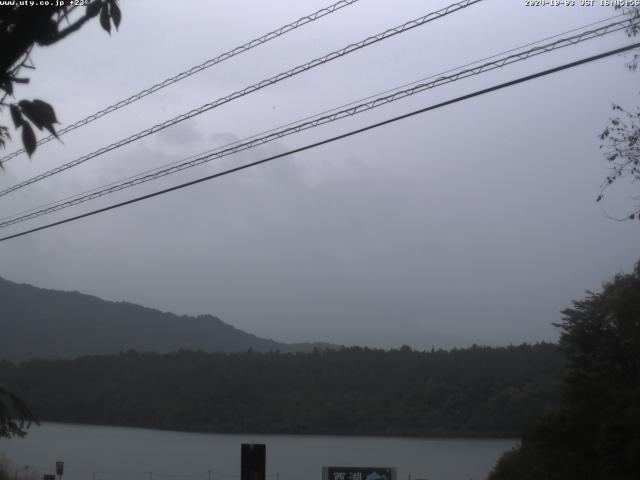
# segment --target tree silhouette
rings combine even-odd
[[[601,148],[610,167],[610,171],[601,187],[601,191],[596,200],[600,202],[604,198],[605,190],[616,181],[626,178],[634,182],[640,181],[640,107],[636,107],[635,111],[630,111],[617,104],[612,105],[614,116],[609,119],[609,124],[599,136],[602,142]],[[640,7],[625,8],[624,13],[635,22],[625,31],[629,37],[634,37],[640,34]],[[640,203],[619,220],[640,219]],[[640,60],[640,53],[634,53],[631,60],[627,64],[627,68],[632,71],[636,71]],[[623,8],[617,5],[616,9]]]
[[[24,401],[16,395],[5,389],[0,388],[0,437],[24,436],[26,432],[26,428],[30,426],[33,421],[37,423],[31,411]]]
[[[640,342],[640,261],[632,273],[618,275],[611,281],[605,284],[601,293],[588,292],[588,296],[563,312],[564,318],[557,326],[562,329],[561,346],[567,356],[567,368],[562,387],[562,402],[558,409],[532,423],[524,433],[521,446],[503,457],[492,474],[491,480],[584,479],[601,480],[610,479],[623,480],[640,478]]]
[[[9,109],[15,131],[20,130],[23,146],[30,157],[34,153],[37,143],[34,127],[38,130],[47,129],[51,134],[56,135],[54,126],[57,122],[54,109],[49,103],[39,99],[15,101],[14,96],[14,84],[26,84],[30,79],[24,75],[24,71],[35,68],[31,60],[30,54],[34,46],[51,46],[77,31],[91,19],[98,16],[102,28],[110,34],[112,23],[117,30],[121,20],[121,13],[116,0],[93,0],[84,7],[64,2],[58,6],[52,5],[22,6],[17,1],[15,5],[0,7],[0,112]],[[0,147],[4,147],[11,138],[8,125],[0,125]]]
[[[91,19],[98,16],[103,29],[110,34],[112,22],[117,30],[121,20],[121,13],[116,0],[93,0],[84,7],[64,2],[57,6],[52,5],[25,6],[18,3],[0,7],[0,113],[8,108],[15,130],[21,130],[21,140],[29,157],[34,153],[37,143],[34,127],[40,130],[45,129],[52,134],[56,135],[54,126],[57,122],[54,107],[41,99],[25,100],[16,100],[14,96],[14,84],[27,84],[30,80],[23,75],[24,70],[35,68],[31,61],[30,54],[34,46],[50,46],[77,31]],[[0,388],[0,437],[22,436],[34,419],[30,410],[23,400],[8,390]],[[11,137],[8,126],[0,124],[0,147],[4,148]]]

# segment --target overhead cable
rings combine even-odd
[[[67,223],[149,199],[230,174],[260,165],[281,158],[305,151],[381,127],[395,122],[450,105],[538,78],[549,75],[631,50],[640,47],[640,43],[635,43],[546,70],[522,77],[452,99],[360,128],[320,141],[252,162],[154,192],[88,212],[0,238],[0,242],[12,239]]]
[[[371,45],[448,15],[484,0],[463,0],[405,23],[401,25],[347,46],[289,70],[264,80],[209,103],[142,131],[57,167],[0,191],[0,197],[76,166],[98,156],[126,145],[222,105],[276,83],[334,60]]]
[[[175,162],[164,168],[156,169],[77,195],[33,209],[23,213],[0,219],[0,229],[48,214],[157,179],[190,168],[270,142],[280,138],[361,113],[439,86],[484,73],[543,54],[592,39],[597,38],[628,28],[635,24],[630,19],[609,24],[599,28],[587,31],[524,51],[516,53],[470,68],[462,69],[451,75],[439,76],[434,80],[416,84],[411,87],[340,110],[308,120],[290,124],[280,129],[274,130],[262,136],[250,137],[250,140],[235,142],[229,146],[192,156],[177,163]]]
[[[266,43],[300,27],[355,3],[360,0],[340,0],[334,4],[302,17],[295,21],[232,49],[189,69],[179,73],[137,93],[130,96],[61,129],[57,133],[58,137],[78,128],[86,125],[100,118],[173,84],[249,50]],[[0,158],[0,165],[25,152],[24,147]],[[57,137],[51,135],[38,140],[37,145],[41,145],[52,140]]]

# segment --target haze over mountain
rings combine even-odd
[[[71,358],[84,355],[107,354],[131,350],[162,353],[185,349],[211,352],[270,351],[309,351],[316,347],[323,348],[331,345],[322,343],[308,343],[288,344],[258,337],[234,327],[211,315],[191,316],[181,316],[125,302],[113,302],[77,292],[68,292],[38,288],[30,285],[11,282],[0,277],[0,359],[20,361],[32,358]]]

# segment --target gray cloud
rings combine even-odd
[[[110,299],[126,300],[180,313],[211,313],[253,333],[285,341],[313,340],[393,346],[405,343],[420,347],[480,342],[499,343],[555,339],[552,323],[572,300],[638,260],[638,225],[608,221],[594,200],[605,172],[597,135],[606,123],[611,102],[637,104],[637,78],[625,71],[622,58],[616,58],[407,120],[385,128],[142,203],[0,245],[0,276],[45,287],[78,290]],[[465,12],[236,102],[117,151],[16,196],[0,199],[7,214],[212,148],[344,102],[612,14],[605,9],[526,10],[515,2],[499,1],[480,5]],[[141,1],[125,6],[122,31],[107,39],[95,24],[63,44],[35,55],[37,70],[27,94],[49,99],[66,121],[74,119],[284,22],[321,6],[323,2],[255,3],[249,13],[230,4],[214,8],[207,2],[176,9],[175,3],[154,2],[154,8]],[[425,12],[423,2],[366,2],[316,24],[147,99],[43,149],[32,162],[17,158],[0,177],[0,185],[7,185],[183,111],[354,40]],[[140,194],[269,155],[525,73],[624,43],[620,37],[545,57],[525,65],[446,87],[363,116],[271,144],[137,189]],[[635,186],[622,186],[613,190],[604,207],[614,213],[624,211]],[[91,204],[92,208],[134,195],[130,191]]]

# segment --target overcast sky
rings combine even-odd
[[[561,310],[620,271],[629,271],[640,256],[640,224],[613,222],[603,214],[622,215],[637,203],[638,185],[619,185],[609,190],[603,204],[594,202],[607,169],[597,139],[611,113],[612,101],[634,108],[639,104],[640,76],[626,71],[624,57],[611,58],[421,115],[351,138],[151,200],[0,244],[0,277],[47,288],[81,291],[111,300],[124,300],[180,314],[212,314],[251,333],[283,341],[323,341],[391,347],[407,344],[417,347],[555,340]],[[0,199],[0,217],[12,214],[323,111],[360,98],[614,15],[612,7],[526,7],[523,0],[489,0],[252,94]],[[330,0],[200,1],[132,0],[124,3],[121,30],[109,37],[95,21],[61,43],[34,51],[31,84],[16,91],[18,98],[42,98],[53,104],[63,126],[163,79],[329,4]],[[161,91],[39,149],[32,160],[16,157],[0,174],[2,189],[150,126],[365,37],[447,5],[449,1],[362,1]],[[289,149],[523,75],[629,43],[620,33],[443,87],[388,106],[130,190],[1,232],[6,233],[82,212]]]

